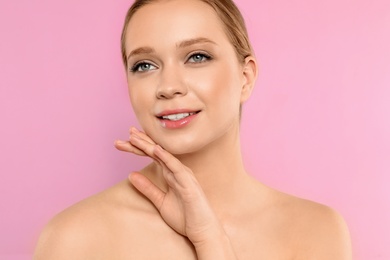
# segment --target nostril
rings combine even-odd
[[[178,91],[173,94],[174,95],[182,95],[183,93]]]
[[[160,92],[157,94],[157,98],[162,99],[168,99],[169,97],[170,96],[165,93]]]
[[[180,96],[185,95],[186,91],[179,89],[181,87],[164,87],[166,88],[161,87],[157,90],[156,96],[160,99],[168,99],[172,98],[176,96]]]

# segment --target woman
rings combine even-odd
[[[257,64],[251,49],[241,14],[230,0],[180,0],[148,1],[141,0],[134,3],[127,15],[122,37],[122,53],[126,68],[131,104],[144,131],[131,128],[129,141],[118,141],[114,144],[120,150],[152,158],[153,162],[140,171],[130,174],[129,179],[105,191],[75,205],[56,216],[45,229],[38,244],[35,259],[330,259],[334,260],[351,259],[349,235],[345,223],[337,213],[325,206],[278,192],[253,179],[245,170],[240,152],[239,129],[241,106],[249,98],[257,76]]]

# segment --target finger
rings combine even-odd
[[[165,180],[170,187],[174,189],[177,189],[177,184],[178,184],[174,174],[170,171],[169,170],[165,165],[162,166],[163,170],[162,169],[163,176]]]
[[[157,145],[153,147],[153,153],[166,165],[168,169],[174,173],[183,172],[181,171],[185,170],[184,165],[175,157],[168,152],[164,150],[161,146]]]
[[[147,156],[144,152],[139,149],[128,142],[129,141],[116,140],[114,143],[114,145],[118,150],[132,153],[138,155],[143,156]]]
[[[154,148],[154,153],[157,158],[161,160],[168,169],[170,171],[175,175],[175,179],[182,184],[188,184],[191,180],[193,183],[195,179],[191,171],[186,167],[175,157],[168,152],[164,150],[161,146],[157,145]]]
[[[117,140],[114,144],[115,146],[118,150],[132,153],[136,155],[143,156],[147,156],[154,160],[153,161],[159,165],[163,164],[162,163],[159,159],[150,157],[145,153],[139,149],[134,146],[128,141]]]
[[[165,193],[148,179],[143,175],[137,172],[134,172],[129,175],[129,180],[135,188],[139,191],[151,201],[156,207],[159,211],[160,211],[163,201],[164,201]]]
[[[137,135],[137,136],[146,141],[152,144],[156,144],[148,135],[134,127],[133,126],[130,130],[130,133],[133,134]]]
[[[137,148],[142,151],[149,156],[154,156],[153,152],[154,146],[155,145],[151,144],[148,142],[139,137],[138,135],[133,134],[131,135],[129,140],[131,144]]]
[[[130,144],[154,160],[159,164],[161,165],[163,164],[160,159],[155,156],[153,151],[155,145],[148,142],[142,139],[137,135],[131,135],[130,138]]]

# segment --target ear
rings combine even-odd
[[[244,61],[243,70],[243,83],[241,93],[241,98],[240,103],[242,104],[250,97],[256,81],[258,73],[258,67],[256,59],[252,56],[248,56]]]

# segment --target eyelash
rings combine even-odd
[[[203,60],[198,62],[190,62],[193,63],[202,63],[207,61],[212,60],[212,57],[209,55],[202,52],[197,52],[192,54],[191,54],[189,58],[186,60],[188,61],[195,56],[202,56]],[[130,69],[130,71],[134,73],[141,72],[146,72],[144,71],[139,71],[139,68],[143,65],[148,65],[156,67],[156,66],[148,62],[142,61],[134,64]]]
[[[134,73],[141,72],[146,72],[144,71],[139,71],[139,68],[143,65],[148,65],[156,67],[156,66],[148,62],[142,61],[140,62],[138,62],[133,65],[130,69],[130,71]]]
[[[205,53],[201,52],[197,52],[192,54],[191,54],[189,58],[187,59],[189,60],[195,56],[200,55],[198,56],[203,56],[201,57],[206,59],[199,62],[192,62],[195,63],[202,63],[209,60],[212,60],[212,57],[209,55]]]

